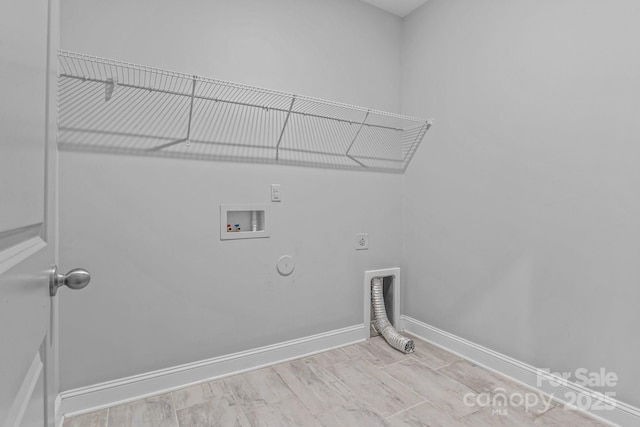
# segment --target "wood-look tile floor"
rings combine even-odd
[[[66,419],[62,427],[154,427],[269,426],[273,427],[306,426],[352,427],[357,426],[427,426],[431,427],[508,426],[579,426],[592,427],[605,425],[553,403],[547,406],[540,396],[538,404],[527,409],[520,405],[502,406],[487,405],[485,396],[499,404],[498,393],[533,397],[533,392],[499,375],[471,363],[426,342],[415,339],[416,353],[405,355],[389,347],[380,336],[365,342],[215,381],[205,382],[172,392]]]

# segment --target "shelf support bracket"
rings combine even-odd
[[[192,121],[192,117],[194,101],[196,84],[196,77],[194,74],[192,84],[192,91],[190,103],[189,115],[186,140],[185,142],[188,147],[190,144],[190,134]]]
[[[429,130],[433,123],[433,118],[426,120],[421,129],[416,136],[408,151],[403,160],[407,162],[408,165],[408,160],[407,158],[412,152],[426,132]]]
[[[349,154],[361,131],[365,124],[368,117],[370,113],[370,110],[367,110],[367,112],[351,142],[345,154],[345,156],[357,163],[361,166],[366,168],[367,166],[362,163]]]
[[[422,139],[422,138],[430,128],[433,124],[433,118],[429,118],[431,119],[426,120],[410,146],[408,150],[403,159],[404,164],[403,171],[405,171],[411,159],[415,153],[417,146]]]
[[[363,163],[356,159],[352,156],[348,154],[346,154],[346,158],[347,157],[364,168],[365,168],[369,167],[367,166]]]
[[[115,82],[113,78],[107,78],[105,84],[105,102],[109,101],[112,97],[115,87],[117,83]]]
[[[290,106],[288,110],[287,115],[276,146],[276,160],[280,159],[279,158],[279,147],[283,138],[285,130],[287,125],[296,99],[296,95],[293,95]]]
[[[189,116],[188,119],[187,134],[186,138],[181,138],[177,140],[148,149],[148,151],[158,151],[171,146],[181,143],[186,143],[186,147],[190,145],[190,135],[192,120],[193,108],[195,95],[195,91],[197,79],[197,76],[194,75],[192,81],[192,88],[190,100]]]

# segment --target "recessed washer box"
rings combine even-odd
[[[269,205],[263,204],[257,205],[220,205],[220,236],[221,240],[241,239],[262,238],[266,238],[270,236],[270,231],[268,227],[270,212]]]

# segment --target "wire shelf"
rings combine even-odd
[[[271,90],[64,51],[59,51],[58,143],[61,149],[246,162],[278,163],[322,167],[399,172],[404,171],[431,125],[431,121]]]

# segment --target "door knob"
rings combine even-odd
[[[87,270],[79,268],[74,269],[69,271],[66,275],[58,273],[57,266],[54,266],[50,278],[50,296],[55,296],[59,287],[65,285],[70,288],[76,290],[82,289],[88,285],[91,279],[90,274]]]

